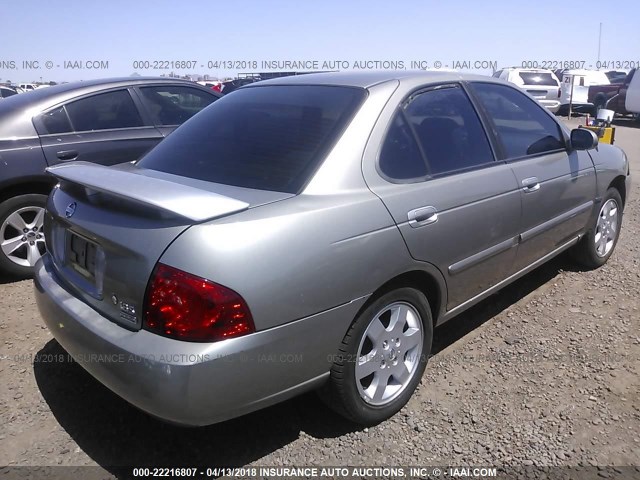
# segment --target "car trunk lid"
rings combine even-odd
[[[260,191],[199,181],[142,169],[130,164],[110,168],[83,162],[76,162],[47,169],[61,181],[50,197],[45,220],[45,234],[56,272],[70,290],[100,313],[113,321],[133,330],[141,329],[145,292],[152,272],[163,252],[180,234],[192,225],[232,214],[292,196],[285,193]],[[198,252],[184,252],[196,256]]]

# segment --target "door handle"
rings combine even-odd
[[[67,150],[63,151],[58,151],[56,155],[60,160],[67,161],[73,160],[77,158],[79,154],[79,152],[74,150]]]
[[[438,218],[437,209],[432,206],[427,206],[412,210],[408,214],[408,219],[410,227],[416,228],[422,226],[431,224],[437,222]]]
[[[539,190],[540,188],[540,184],[537,177],[530,177],[523,180],[522,179],[523,191],[526,193],[531,193]]]

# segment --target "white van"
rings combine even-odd
[[[579,112],[591,112],[594,105],[588,102],[589,85],[606,85],[610,84],[610,80],[604,71],[588,70],[564,70],[562,78],[560,101],[560,112],[568,112],[570,101],[572,104],[572,111]],[[573,84],[573,95],[572,92],[572,82]]]
[[[557,112],[560,106],[559,96],[560,96],[559,80],[551,70],[543,69],[527,69],[513,67],[501,69],[495,72],[492,76],[512,83],[524,90],[532,96],[542,105],[553,113]]]

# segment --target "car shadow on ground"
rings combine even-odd
[[[35,377],[42,395],[59,423],[83,451],[97,463],[118,477],[128,477],[118,466],[199,465],[210,465],[240,466],[257,460],[296,440],[302,431],[315,438],[334,438],[362,428],[345,420],[324,406],[314,393],[309,393],[270,408],[219,424],[201,428],[184,428],[163,423],[132,407],[94,379],[77,364],[71,361],[56,363],[34,362]],[[545,265],[438,328],[432,353],[437,354],[492,318],[500,312],[554,278],[562,270],[571,268],[563,256]],[[55,340],[50,340],[40,352],[40,358],[67,357],[63,349]]]
[[[613,120],[613,126],[617,126],[631,128],[640,129],[640,120],[635,119],[628,117],[624,117],[626,118],[617,118]]]
[[[21,281],[26,279],[24,278],[12,277],[12,276],[2,273],[0,273],[0,285],[4,285],[7,284],[20,282]]]

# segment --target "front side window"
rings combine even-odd
[[[275,85],[241,89],[216,101],[208,108],[172,133],[138,163],[140,167],[212,182],[243,187],[292,193],[296,193],[309,179],[366,96],[366,91],[360,88],[321,86],[299,86]]]
[[[546,112],[542,106],[515,88],[499,84],[485,83],[474,83],[473,87],[479,99],[492,119],[503,147],[508,158],[514,158],[560,150],[565,148],[565,142],[559,126]]]
[[[152,115],[155,125],[161,125],[165,126],[176,125],[180,125],[217,99],[215,96],[194,88],[182,86],[156,86],[152,87],[144,87],[140,88],[144,100]]]
[[[69,103],[66,108],[74,130],[79,132],[88,131],[127,128],[143,126],[143,122],[128,91],[124,90],[116,91],[98,94]]]
[[[460,86],[445,86],[416,95],[405,108],[405,113],[422,148],[431,174],[436,175],[466,169],[491,163],[494,159],[489,142],[478,116],[466,94]]]

